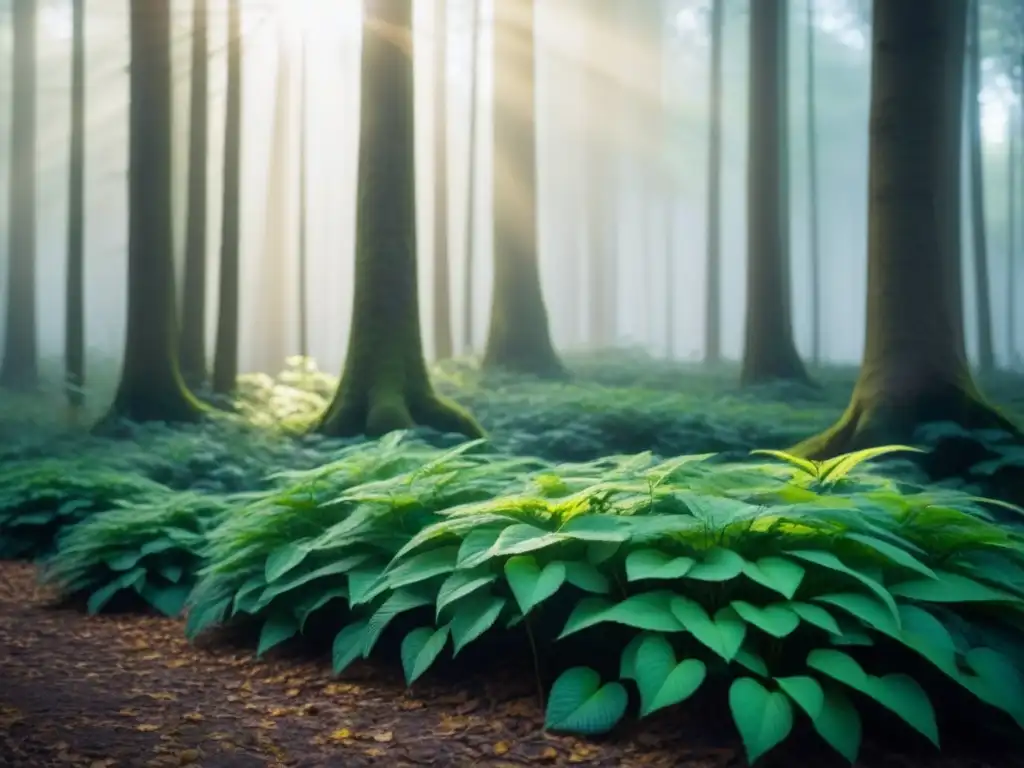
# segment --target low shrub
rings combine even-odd
[[[598,667],[609,652],[620,660],[611,676],[589,666],[574,666],[557,677],[547,700],[547,726],[585,734],[607,731],[624,716],[633,690],[642,716],[685,700],[711,679],[729,687],[728,705],[752,761],[785,739],[802,711],[828,745],[853,762],[861,739],[860,696],[873,699],[932,742],[939,740],[935,710],[926,688],[939,679],[951,680],[970,696],[1007,713],[1023,727],[1024,541],[1017,532],[993,522],[988,502],[954,490],[924,490],[859,469],[861,462],[899,448],[865,452],[818,464],[775,453],[784,463],[728,463],[703,454],[658,462],[649,455],[614,457],[591,463],[558,466],[469,453],[470,443],[418,467],[337,492],[308,476],[284,493],[237,511],[211,534],[208,562],[189,604],[189,635],[243,614],[260,620],[259,654],[301,633],[312,615],[332,617],[340,628],[332,644],[336,672],[369,655],[390,625],[404,629],[400,655],[409,684],[425,673],[447,647],[455,654],[482,637],[514,628],[526,632],[534,649],[574,636],[589,638],[575,658]]]

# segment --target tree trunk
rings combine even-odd
[[[788,229],[782,222],[788,208],[783,199],[788,190],[782,167],[786,159],[782,140],[786,125],[782,83],[784,61],[782,26],[785,20],[784,0],[760,0],[751,4],[747,192],[748,197],[747,302],[744,352],[740,382],[747,385],[782,379],[808,382],[809,378],[794,344],[789,308],[788,256],[786,252]]]
[[[67,263],[65,305],[65,393],[70,405],[75,408],[84,404],[85,369],[84,304],[84,215],[85,119],[85,79],[86,73],[85,0],[74,0],[72,7],[71,129],[70,134]]]
[[[1007,365],[1008,370],[1014,370],[1016,363],[1016,317],[1015,296],[1017,245],[1017,218],[1019,214],[1017,207],[1017,120],[1024,124],[1024,111],[1018,106],[1015,110],[1011,107],[1009,126],[1008,167],[1007,255],[1006,308]]]
[[[218,315],[212,388],[217,394],[227,394],[235,390],[238,368],[239,335],[240,203],[241,133],[242,92],[241,87],[242,44],[240,13],[240,0],[228,0],[228,32],[227,77],[222,226]]]
[[[18,390],[32,390],[38,385],[36,297],[36,95],[37,81],[36,43],[38,16],[37,0],[18,0],[11,8],[13,36],[11,122],[11,152],[9,193],[7,302],[3,357],[0,367],[0,386]]]
[[[980,66],[981,57],[980,42],[980,0],[967,0],[970,4],[970,48],[968,62],[969,69],[967,102],[970,151],[971,219],[974,256],[973,260],[976,295],[975,307],[978,338],[979,368],[982,372],[990,372],[995,368],[992,332],[992,320],[984,194],[984,156],[982,150],[980,96],[981,87]]]
[[[172,201],[172,81],[170,0],[157,0],[130,6],[131,61],[130,68],[129,233],[127,331],[121,379],[107,421],[122,417],[131,421],[196,421],[203,411],[184,385],[178,366],[174,263]]]
[[[448,123],[447,53],[448,41],[447,0],[435,0],[434,88],[434,120],[435,142],[434,169],[434,225],[433,322],[435,359],[442,360],[451,358],[453,354],[449,246],[448,167],[447,135]]]
[[[307,369],[310,354],[308,336],[308,228],[309,224],[308,207],[308,117],[309,113],[308,84],[308,62],[307,39],[304,33],[301,46],[300,84],[299,155],[299,197],[298,226],[299,230],[298,257],[298,299],[297,304],[298,324],[299,354],[303,361],[303,371]]]
[[[722,91],[723,83],[722,68],[724,12],[724,0],[712,0],[710,20],[711,59],[709,93],[709,120],[706,216],[707,238],[706,255],[705,362],[718,363],[721,359],[721,176],[722,154]]]
[[[416,209],[413,116],[412,0],[364,0],[364,30],[362,50],[355,272],[355,294],[347,358],[336,395],[316,428],[327,435],[381,434],[418,425],[475,436],[483,433],[471,416],[433,392],[424,360],[420,331],[416,259]]]
[[[476,163],[477,147],[478,78],[479,40],[479,0],[470,0],[470,81],[469,90],[470,94],[469,111],[467,177],[466,218],[464,237],[464,250],[465,266],[463,286],[463,353],[469,355],[473,349],[473,265],[474,259],[476,187],[477,167]]]
[[[908,3],[903,0],[876,0],[874,10],[870,136],[868,279],[866,344],[860,375],[846,413],[831,430],[796,447],[796,452],[820,459],[876,445],[910,442],[918,425],[932,421],[953,420],[969,428],[1001,428],[1014,431],[1014,427],[980,398],[955,332],[948,271],[954,267],[942,245],[943,231],[935,225],[941,204],[949,199],[950,167],[961,160],[946,141],[944,119],[950,112],[949,101],[958,99],[947,64],[948,52],[955,46],[963,3]]]
[[[208,17],[207,0],[194,0],[192,29],[193,29],[190,120],[190,139],[188,177],[188,192],[181,332],[179,347],[182,375],[186,382],[193,387],[205,385],[207,376],[206,345],[206,286],[207,264],[206,252],[207,212],[208,96]]]
[[[811,327],[812,335],[811,352],[814,365],[820,365],[822,357],[821,342],[822,322],[821,303],[822,291],[819,216],[818,163],[816,124],[815,27],[816,20],[815,7],[815,0],[807,0],[807,41],[806,45],[807,57],[807,92],[806,96],[807,118],[808,182],[810,269]]]
[[[489,332],[483,363],[487,368],[499,368],[546,377],[564,377],[565,370],[552,346],[539,273],[537,218],[537,162],[536,158],[534,0],[495,0],[494,33],[494,88],[496,111],[494,141],[494,284]]]
[[[777,25],[779,38],[778,79],[779,149],[779,222],[781,246],[782,288],[784,320],[786,327],[792,328],[793,284],[792,280],[791,195],[790,109],[789,76],[790,69],[789,56],[789,10],[790,0],[780,0]]]

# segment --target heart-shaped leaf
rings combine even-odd
[[[692,634],[696,639],[727,661],[732,660],[741,647],[746,634],[746,624],[731,607],[720,609],[712,620],[700,604],[686,598],[674,596],[670,604],[671,612],[684,628]]]
[[[753,762],[783,741],[791,732],[794,720],[792,706],[788,697],[783,693],[769,691],[753,678],[743,677],[734,681],[729,690],[729,701],[733,718],[744,744],[749,762]]]
[[[658,710],[683,701],[697,691],[706,678],[706,666],[701,660],[687,659],[677,664],[674,652],[668,640],[663,635],[647,635],[638,647],[634,667],[635,677],[641,696],[641,716],[646,716]]]
[[[552,562],[541,568],[534,557],[529,555],[523,555],[510,558],[506,562],[504,568],[506,579],[523,615],[527,615],[534,607],[555,594],[566,581],[566,569],[562,562]]]
[[[748,623],[777,638],[785,637],[794,631],[800,624],[800,617],[789,607],[783,603],[771,604],[762,607],[756,606],[747,601],[732,601],[731,606],[742,619]]]
[[[618,682],[612,682],[601,685],[600,677],[596,671],[586,667],[574,667],[563,672],[554,683],[548,698],[545,720],[545,728],[581,734],[597,734],[606,732],[615,726],[625,713],[628,702],[628,695],[624,687]]]
[[[448,626],[437,629],[430,627],[422,627],[408,633],[403,640],[401,647],[401,655],[403,667],[407,684],[410,685],[426,672],[436,659],[446,644],[449,632]]]

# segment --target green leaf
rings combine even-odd
[[[675,579],[685,576],[696,563],[695,559],[685,556],[673,557],[657,549],[646,548],[632,551],[628,554],[625,563],[627,581],[636,581],[644,579],[660,579],[664,580]]]
[[[322,608],[332,600],[340,598],[348,598],[348,588],[345,584],[339,586],[329,589],[317,595],[311,600],[295,606],[293,613],[299,622],[301,632],[309,617],[318,610]]]
[[[867,461],[880,456],[896,452],[913,452],[922,453],[922,449],[904,445],[889,445],[870,448],[835,457],[819,464],[819,481],[824,483],[833,484],[843,479],[859,465]]]
[[[351,574],[355,568],[369,557],[364,554],[357,554],[344,557],[320,567],[303,573],[295,573],[291,578],[284,580],[280,579],[273,584],[266,587],[258,599],[246,612],[255,613],[271,603],[274,598],[297,589],[317,579],[340,574]]]
[[[524,523],[517,523],[506,528],[500,535],[489,552],[490,556],[508,556],[521,554],[546,548],[567,540],[566,536],[545,530],[536,526]]]
[[[813,721],[819,717],[824,706],[825,695],[821,685],[817,680],[808,676],[775,677],[775,682],[792,700],[796,702]]]
[[[300,564],[309,552],[308,546],[304,543],[288,543],[283,545],[269,555],[266,560],[264,572],[266,583],[271,584],[286,573]]]
[[[628,702],[628,695],[621,683],[611,682],[602,686],[598,673],[588,667],[576,667],[567,670],[560,675],[553,685],[548,698],[545,720],[545,727],[549,729],[587,735],[604,733],[612,729],[624,715]]]
[[[457,570],[449,575],[439,588],[436,604],[436,615],[439,616],[444,608],[494,581],[497,577],[495,574],[480,570]]]
[[[950,632],[942,622],[928,611],[918,606],[902,603],[899,607],[903,629],[900,639],[908,647],[922,655],[947,674],[957,677],[958,669],[956,658],[957,646]]]
[[[107,565],[113,570],[118,571],[126,571],[135,567],[142,556],[142,551],[130,551],[116,554],[106,560]]]
[[[383,568],[367,566],[362,568],[356,568],[348,572],[349,601],[352,606],[368,603],[388,589],[388,583]]]
[[[696,659],[687,659],[677,664],[673,648],[663,635],[646,635],[638,647],[633,667],[641,698],[641,717],[646,716],[660,709],[682,702],[697,691],[706,678],[707,670],[703,662]]]
[[[829,552],[814,550],[790,550],[788,554],[816,564],[822,567],[836,572],[845,574],[859,581],[875,593],[886,604],[899,627],[899,612],[892,594],[877,581],[849,567],[833,554]]]
[[[510,558],[506,562],[504,567],[506,579],[522,614],[527,615],[534,607],[555,594],[565,581],[566,571],[564,564],[557,561],[549,563],[541,569],[534,557],[529,555],[523,555]]]
[[[179,582],[184,574],[184,570],[181,565],[170,564],[159,567],[158,573],[169,582],[176,584]]]
[[[430,627],[422,627],[407,634],[403,640],[401,647],[401,653],[403,668],[407,685],[411,685],[429,669],[445,646],[449,633],[449,627],[444,627],[437,629]]]
[[[770,673],[766,663],[762,657],[756,653],[746,648],[741,648],[734,656],[733,661],[741,665],[753,673],[765,678],[770,677]]]
[[[733,717],[744,744],[749,762],[753,762],[783,741],[791,732],[794,720],[792,706],[784,693],[770,692],[752,677],[737,678],[730,687],[729,702]]]
[[[902,597],[927,602],[954,603],[987,602],[1003,602],[1020,603],[1021,601],[1013,595],[991,587],[957,573],[936,571],[936,579],[908,581],[893,585],[890,589],[891,594]]]
[[[862,737],[862,726],[859,714],[847,695],[834,685],[823,686],[824,698],[820,714],[812,722],[817,733],[834,749],[852,764],[856,762]]]
[[[469,531],[463,539],[458,552],[457,562],[459,569],[468,569],[481,565],[493,556],[493,549],[506,527],[488,526],[480,526]]]
[[[332,666],[334,674],[337,675],[344,671],[353,661],[364,656],[365,637],[368,626],[368,620],[360,620],[346,626],[340,630],[333,641],[332,652]]]
[[[692,567],[685,576],[688,578],[712,582],[719,582],[731,580],[742,573],[745,560],[737,553],[731,550],[722,548],[713,548],[707,552],[703,560]]]
[[[143,596],[151,606],[164,615],[173,618],[180,617],[192,588],[187,585],[176,584],[163,587],[149,587],[143,592]]]
[[[671,602],[675,597],[673,593],[665,591],[655,591],[634,595],[618,603],[613,604],[601,598],[586,598],[580,601],[570,615],[559,637],[563,637],[602,622],[613,622],[644,630],[668,632],[683,631],[685,628],[674,615],[671,609]]]
[[[866,673],[854,659],[847,654],[836,650],[818,649],[811,652],[806,660],[808,666],[870,697],[897,715],[937,746],[939,740],[934,710],[926,693],[914,679],[902,674],[893,674],[877,677]]]
[[[400,588],[391,593],[384,602],[369,619],[364,638],[363,656],[368,657],[377,641],[384,630],[397,615],[433,603],[435,598],[427,589],[418,588],[423,585],[413,585]]]
[[[805,570],[801,565],[783,557],[767,556],[754,561],[744,561],[742,574],[765,587],[781,594],[788,599],[792,599],[803,580]]]
[[[895,545],[874,536],[856,533],[844,535],[846,539],[857,542],[874,550],[889,560],[903,567],[917,572],[928,578],[936,578],[935,572],[903,549]]]
[[[902,639],[903,632],[899,622],[893,618],[887,607],[880,602],[867,595],[856,593],[838,593],[815,597],[814,599],[840,608],[853,616],[867,626],[895,639]]]
[[[277,614],[270,617],[264,622],[261,632],[257,652],[257,657],[262,656],[265,652],[291,638],[298,632],[298,624],[290,614]]]
[[[783,461],[798,469],[810,477],[815,478],[818,476],[818,462],[793,455],[784,451],[769,449],[759,449],[751,451],[751,455],[763,455],[772,457]]]
[[[229,596],[201,605],[195,605],[187,612],[186,627],[186,637],[191,640],[208,627],[222,622],[233,599]]]
[[[94,615],[100,612],[116,593],[123,589],[119,579],[114,579],[93,592],[89,597],[87,601],[87,611],[88,615]]]
[[[641,633],[633,637],[633,638],[622,651],[620,657],[619,675],[620,679],[635,679],[636,675],[636,659],[640,647],[649,635],[648,633]]]
[[[630,536],[628,525],[629,519],[612,515],[582,514],[572,518],[564,525],[559,528],[559,533],[573,539],[591,542],[620,543],[628,540]]]
[[[611,590],[611,583],[607,577],[588,561],[584,560],[577,561],[563,561],[566,571],[566,582],[584,591],[596,594],[608,594]]]
[[[965,658],[967,664],[977,675],[972,677],[962,673],[958,676],[960,683],[983,701],[1008,713],[1024,728],[1024,686],[1021,672],[1008,657],[990,648],[978,647],[970,650]]]
[[[455,570],[459,547],[454,545],[424,551],[404,560],[396,562],[385,571],[389,587],[395,589],[424,581],[439,575],[445,574]]]
[[[621,546],[621,542],[617,541],[589,541],[586,546],[586,558],[589,563],[596,566],[601,564],[614,557],[617,553]]]
[[[453,641],[454,648],[453,655],[457,655],[466,645],[476,639],[493,626],[506,602],[506,598],[487,593],[478,592],[457,603],[455,613],[449,624]]]
[[[748,623],[757,627],[766,633],[778,638],[785,637],[794,631],[800,624],[800,617],[788,606],[784,603],[771,604],[761,607],[755,606],[748,602],[736,600],[731,602],[731,606],[742,619]]]
[[[842,631],[834,617],[825,608],[813,604],[796,601],[792,601],[787,604],[802,620],[836,636],[842,635]]]
[[[712,620],[701,605],[689,599],[673,595],[670,601],[670,612],[693,637],[727,661],[731,661],[740,649],[746,634],[746,625],[734,610],[727,608],[720,609]]]

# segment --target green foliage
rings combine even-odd
[[[97,512],[109,510],[125,503],[134,503],[169,493],[164,486],[134,474],[126,474],[96,462],[55,459],[27,459],[4,463],[0,470],[0,558],[34,559],[52,552],[58,535],[62,530],[90,517]]]
[[[56,553],[45,563],[41,574],[43,581],[54,585],[66,596],[88,595],[88,613],[99,613],[121,590],[132,590],[155,609],[168,616],[179,616],[195,583],[207,532],[223,518],[233,499],[185,493],[167,493],[151,502],[130,505],[94,516],[69,530],[59,538]]]
[[[313,613],[332,619],[339,628],[332,647],[335,672],[370,654],[390,627],[405,627],[400,656],[408,683],[418,680],[451,644],[452,653],[519,625],[539,644],[581,634],[600,640],[587,646],[607,650],[609,623],[631,629],[633,640],[621,649],[619,681],[605,681],[586,665],[561,673],[548,696],[547,727],[596,734],[613,728],[628,708],[628,686],[636,686],[642,716],[684,701],[710,683],[728,685],[731,713],[752,760],[785,740],[798,717],[807,717],[825,741],[852,762],[861,743],[857,700],[871,697],[911,728],[939,743],[929,684],[950,679],[969,698],[1003,711],[1024,726],[1023,659],[1013,651],[1024,639],[1024,537],[992,520],[989,503],[961,491],[916,489],[866,470],[861,462],[889,451],[854,454],[810,471],[779,454],[780,463],[727,462],[700,454],[659,461],[648,453],[561,465],[476,451],[478,442],[445,451],[394,434],[377,443],[350,449],[327,468],[288,475],[289,486],[240,505],[210,535],[200,582],[190,601],[189,634],[244,613],[262,621],[261,653],[302,632]],[[868,670],[862,659],[877,646],[894,668]]]

